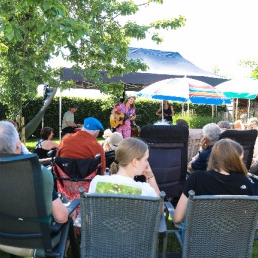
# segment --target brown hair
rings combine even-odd
[[[134,96],[130,96],[128,97],[127,97],[124,103],[125,106],[130,98],[134,98],[135,101],[136,97]],[[131,104],[130,107],[130,108],[134,108],[135,110],[135,102]]]
[[[243,161],[240,157],[243,153],[243,149],[241,145],[237,142],[233,140],[227,138],[219,140],[215,143],[212,149],[209,160],[208,165],[208,170],[213,170],[218,171],[223,170],[229,173],[233,173],[231,172],[247,175],[248,172],[246,167]]]
[[[41,130],[40,135],[43,140],[47,140],[49,136],[51,133],[52,132],[54,132],[54,129],[50,127],[43,127]]]
[[[147,144],[141,140],[136,138],[126,138],[121,141],[118,147],[115,152],[115,161],[111,164],[110,169],[110,174],[116,174],[119,166],[124,167],[125,167],[135,158],[139,160],[143,157],[146,152],[148,148]]]

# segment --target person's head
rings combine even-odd
[[[254,129],[258,130],[258,119],[254,117],[249,119],[248,118],[247,124],[247,128],[248,130],[253,129]]]
[[[7,121],[0,121],[0,152],[3,153],[9,153],[20,154],[21,152],[21,145],[18,133],[16,129],[12,123]]]
[[[242,120],[236,120],[234,124],[234,129],[240,130],[244,130],[245,128],[244,124],[243,124]]]
[[[217,123],[220,128],[223,129],[231,129],[231,123],[230,125],[229,121],[220,121]]]
[[[237,142],[233,140],[226,138],[225,138],[216,142],[213,147],[210,156],[207,169],[210,170],[214,170],[220,172],[220,171],[224,171],[229,173],[236,172],[234,173],[239,173],[247,175],[247,169],[242,159],[243,157],[243,149],[241,145]]]
[[[84,124],[81,130],[84,131],[86,131],[95,137],[97,137],[99,133],[100,130],[104,130],[104,128],[100,121],[97,119],[93,117],[89,117],[84,119]]]
[[[119,145],[123,139],[123,137],[121,133],[117,132],[113,132],[107,140],[107,145],[108,145],[110,150],[117,150],[117,149]]]
[[[78,105],[73,103],[70,105],[70,112],[75,113],[77,111],[78,107]]]
[[[122,140],[116,150],[115,155],[115,160],[111,165],[110,170],[110,174],[116,174],[120,166],[124,168],[128,166],[130,164],[134,164],[139,170],[139,174],[137,175],[141,175],[146,167],[148,166],[148,155],[149,157],[148,145],[140,139],[134,138],[130,137],[132,138],[127,138]]]
[[[169,105],[169,104],[168,100],[163,100],[163,105]]]
[[[130,105],[130,108],[134,108],[135,106],[135,102],[134,104],[135,100],[135,96],[129,96],[125,101],[125,105],[128,105],[126,104]]]
[[[220,127],[216,124],[214,123],[210,123],[204,126],[202,132],[203,130],[203,137],[208,139],[211,145],[212,145],[217,141],[218,141],[221,131]]]
[[[186,120],[182,119],[177,119],[176,121],[176,125],[185,126],[187,128],[189,128],[188,122]]]
[[[53,137],[54,133],[54,129],[50,127],[43,127],[40,132],[41,139],[45,140],[49,140]]]
[[[112,132],[110,129],[106,129],[105,131],[104,129],[103,138],[106,139],[109,137],[111,137],[109,136],[113,133]]]

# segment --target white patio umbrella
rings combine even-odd
[[[238,108],[238,99],[240,98],[244,99],[248,99],[248,117],[249,119],[250,107],[250,100],[251,100],[255,99],[258,93],[258,80],[253,78],[240,78],[236,79],[233,79],[222,83],[217,85],[216,88],[222,92],[223,92],[226,97],[231,98],[236,98],[237,102],[237,106]],[[236,118],[237,116],[237,109],[236,110]]]
[[[229,104],[231,99],[226,98],[224,94],[212,86],[204,82],[197,80],[184,77],[185,78],[173,78],[165,80],[162,80],[148,86],[142,90],[138,92],[137,96],[146,98],[150,99],[165,100],[169,100],[179,102],[190,102],[194,104],[203,104],[216,105]],[[163,119],[163,113],[162,114],[162,121]],[[161,110],[163,111],[163,105]]]

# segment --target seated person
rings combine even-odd
[[[184,126],[189,129],[189,125],[187,121],[183,119],[177,119],[176,121],[176,125]]]
[[[229,129],[231,129],[231,123],[230,125],[229,121],[220,121],[217,123],[220,128],[224,130]]]
[[[203,136],[200,143],[201,147],[196,156],[194,156],[188,164],[188,171],[192,172],[198,170],[205,170],[207,169],[208,161],[212,148],[215,142],[218,141],[221,131],[220,127],[217,124],[213,123],[209,123],[203,127]]]
[[[254,147],[253,154],[253,158],[251,166],[249,171],[257,175],[258,173],[258,138],[257,136],[256,141]],[[254,117],[249,119],[248,118],[247,125],[247,130],[255,129],[258,133],[258,119]]]
[[[18,133],[13,124],[9,122],[5,121],[0,121],[0,153],[21,154],[21,144]],[[51,191],[52,195],[52,215],[54,220],[59,223],[63,223],[67,222],[69,214],[67,207],[63,205],[55,190],[54,191],[54,186],[53,177],[51,173],[46,167],[42,166],[41,167],[43,176],[46,180],[46,184],[53,185],[53,190]],[[1,247],[4,251],[5,247],[5,246],[1,245]],[[15,249],[15,247],[11,248]],[[18,170],[17,173],[19,172]]]
[[[63,137],[58,150],[57,155],[63,158],[80,159],[88,159],[95,158],[96,155],[99,154],[101,155],[101,161],[102,165],[101,172],[103,175],[106,169],[106,164],[104,151],[102,147],[96,139],[98,135],[100,130],[104,130],[103,126],[98,119],[92,117],[84,118],[84,124],[82,129],[73,134],[68,134]]]
[[[153,172],[152,172],[148,162],[149,152],[147,144],[140,140],[139,139],[130,137],[122,140],[117,149],[115,153],[115,161],[111,165],[110,169],[111,175],[109,176],[96,176],[92,181],[89,189],[89,193],[98,192],[119,193],[123,193],[127,194],[131,193],[140,195],[145,196],[159,196],[160,192],[155,179]],[[147,183],[143,182],[135,182],[134,177],[138,175],[143,175],[146,177]]]
[[[102,147],[103,146],[104,142],[109,138],[112,133],[113,132],[109,129],[106,129],[106,131],[105,129],[102,137],[104,138],[104,141],[101,142]]]
[[[240,144],[230,139],[225,138],[217,141],[212,149],[208,165],[207,171],[196,171],[189,176],[183,188],[183,192],[176,207],[173,220],[175,223],[179,223],[183,221],[186,213],[187,203],[189,195],[189,190],[194,190],[196,195],[256,195],[253,186],[247,176],[247,169],[242,159],[243,157],[243,149]]]
[[[6,153],[21,154],[21,148],[19,136],[17,131],[13,125],[9,122],[5,121],[0,121],[0,153]],[[52,174],[46,167],[42,166],[42,170],[43,176],[47,178],[48,182],[48,183],[53,185],[52,202],[52,214],[54,218],[55,221],[61,223],[65,223],[68,219],[68,211],[67,207],[63,205],[54,188],[53,178]]]
[[[105,141],[103,145],[104,152],[105,151],[109,151],[116,150],[119,144],[123,139],[123,138],[122,134],[117,132],[113,132]]]
[[[41,138],[36,145],[34,152],[35,154],[36,152],[40,159],[48,158],[47,153],[52,149],[57,149],[59,148],[59,144],[51,140],[54,134],[54,132],[53,128],[49,127],[43,127],[41,130],[40,134]]]
[[[65,113],[62,120],[62,130],[61,134],[62,138],[65,134],[70,133],[74,133],[76,128],[81,127],[81,124],[76,124],[74,121],[74,113],[77,111],[78,107],[76,104],[71,104],[70,107],[70,109],[66,112]]]
[[[242,121],[243,120],[236,120],[234,124],[234,129],[241,130],[245,130],[245,127]]]

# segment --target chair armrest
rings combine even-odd
[[[172,218],[172,222],[173,220],[174,212],[175,210],[173,206],[170,202],[164,202],[165,206],[166,218],[167,220],[169,216]],[[176,227],[180,229],[182,229],[182,227],[181,223],[175,223],[173,222],[175,226]]]
[[[69,213],[69,217],[71,215],[74,210],[78,207],[80,203],[80,199],[76,199],[67,203],[64,203],[65,207],[66,205]],[[60,231],[61,228],[64,224],[53,221],[51,226],[51,230],[54,232],[56,232]]]
[[[80,199],[74,199],[74,200],[65,204],[64,204],[67,208],[69,212],[69,214],[70,216],[72,212],[78,207],[80,203]]]

